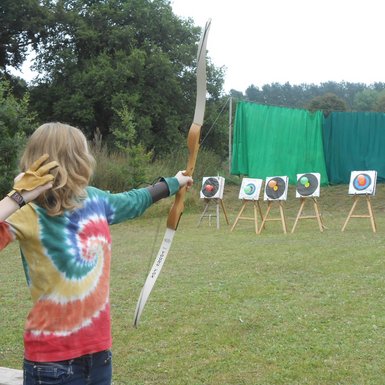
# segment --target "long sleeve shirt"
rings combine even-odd
[[[31,361],[41,362],[66,360],[108,349],[112,345],[109,292],[111,253],[111,238],[109,226],[139,216],[154,202],[148,189],[144,188],[117,194],[113,194],[91,187],[87,187],[87,196],[81,207],[58,216],[49,216],[46,210],[33,203],[27,204],[0,224],[0,250],[16,239],[19,243],[22,260],[33,303],[25,324],[24,339],[25,358]],[[180,187],[176,178],[166,178],[170,195],[175,194]]]

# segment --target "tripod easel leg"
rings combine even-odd
[[[226,210],[224,206],[223,200],[220,200],[221,205],[226,221],[228,225],[230,224],[229,221]]]
[[[239,213],[236,218],[234,223],[230,230],[230,231],[234,231],[233,230],[238,222],[246,206],[246,201],[244,201],[244,202]]]
[[[322,218],[319,211],[318,204],[315,198],[312,198],[313,200],[314,209],[316,213],[316,216],[320,231],[323,232],[323,231],[325,227],[324,222],[323,224]]]
[[[258,234],[258,209],[257,207],[258,201],[253,201],[253,207],[254,217],[255,233]]]
[[[272,201],[269,201],[268,204],[266,212],[264,217],[263,218],[261,225],[259,229],[258,234],[260,234],[265,225],[265,223],[268,217],[269,213],[271,209]]]
[[[353,213],[358,201],[358,195],[355,195],[354,197],[354,201],[352,207],[344,224],[341,230],[343,232],[345,229]]]
[[[281,200],[279,203],[279,205],[280,213],[282,225],[284,233],[287,234],[287,230],[286,219],[284,213],[284,211]]]
[[[257,205],[257,207],[261,220],[262,222],[264,218],[264,217],[262,213],[262,211],[259,201],[256,201]]]
[[[376,232],[376,223],[374,217],[372,208],[369,196],[366,196],[367,203],[370,219],[373,232]]]
[[[206,204],[203,212],[201,216],[200,217],[197,227],[199,227],[203,218],[205,215],[207,211],[209,206],[209,202],[206,202]]]
[[[294,231],[297,225],[299,219],[301,215],[305,204],[305,199],[303,198],[299,198],[301,199],[301,203],[300,208],[296,217],[293,227],[291,231],[291,233],[294,233]]]
[[[219,203],[217,199],[216,201],[216,219],[217,229],[221,228],[220,227],[219,218]]]

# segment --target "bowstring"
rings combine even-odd
[[[157,246],[160,232],[161,224],[164,218],[164,217],[160,215],[156,227],[155,236],[153,240],[149,255],[147,264],[147,268],[145,271],[144,279],[146,279],[149,272],[152,266],[153,261],[153,257],[155,253],[156,247]],[[223,104],[220,111],[204,137],[201,141],[200,146],[202,146],[204,142],[207,138],[210,133],[215,126],[218,120],[219,119],[230,100],[230,98],[227,98],[227,99]],[[147,183],[147,185],[152,185],[159,181],[161,177],[157,177],[152,183]]]
[[[227,99],[223,104],[221,109],[211,126],[207,131],[206,135],[204,137],[201,141],[200,145],[201,147],[208,136],[209,134],[216,124],[216,123],[222,114],[225,108],[229,102],[230,100],[230,98],[227,98]]]
[[[160,230],[161,224],[164,219],[163,215],[159,215],[156,226],[155,236],[153,239],[152,245],[150,249],[147,265],[147,267],[145,271],[144,279],[146,280],[148,274],[152,266],[153,261],[153,257],[155,253],[156,247],[158,241]],[[151,183],[147,183],[147,185],[153,185],[161,180],[162,177],[156,177]]]

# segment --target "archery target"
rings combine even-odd
[[[268,177],[266,178],[264,194],[264,200],[287,200],[288,182],[288,176],[277,176],[275,177]]]
[[[376,184],[377,176],[377,172],[372,170],[370,171],[352,171],[351,174],[349,186],[349,194],[364,194],[375,195]]]
[[[304,174],[297,174],[296,197],[296,198],[305,197],[320,197],[320,173],[306,173]]]
[[[260,193],[262,185],[262,179],[248,178],[243,178],[239,194],[239,199],[248,200],[259,200]]]
[[[202,187],[200,193],[200,198],[208,199],[212,199],[217,198],[221,199],[223,198],[223,194],[224,186],[225,179],[222,177],[216,176],[218,177],[204,177],[202,183]]]

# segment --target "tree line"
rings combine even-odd
[[[284,84],[277,83],[267,84],[260,88],[253,85],[251,85],[246,89],[245,94],[236,90],[231,90],[230,93],[233,97],[239,100],[246,100],[262,104],[279,106],[292,108],[307,109],[312,111],[317,110],[322,110],[326,115],[333,111],[362,111],[385,112],[385,83],[378,82],[368,85],[361,83],[340,82],[328,81],[318,85],[310,84],[292,85],[288,82]]]

